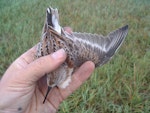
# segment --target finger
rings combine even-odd
[[[73,74],[71,84],[70,82],[69,86],[64,89],[56,88],[56,87],[52,89],[52,90],[49,94],[47,100],[48,98],[49,102],[51,102],[55,108],[58,108],[59,104],[71,94],[82,85],[84,81],[85,81],[89,78],[91,74],[94,70],[95,65],[94,64],[93,62],[89,61],[88,61],[85,63]],[[42,93],[43,91],[44,93],[43,92],[43,96],[45,92],[46,92],[47,88],[40,89]]]
[[[36,53],[36,49],[37,45],[36,45],[30,49],[20,56],[19,59],[24,59],[28,64],[32,62],[35,58]]]
[[[68,27],[64,27],[64,30],[70,34],[73,32],[72,28]]]
[[[27,51],[18,58],[12,63],[11,67],[14,71],[15,68],[16,70],[25,68],[26,66],[35,60],[36,50],[36,46],[33,47]]]
[[[60,93],[61,93],[64,100],[66,98],[77,89],[89,78],[93,71],[94,71],[95,67],[94,63],[90,61],[88,61],[85,63],[74,73],[72,77],[72,81],[67,88],[63,90],[64,89],[60,89]]]
[[[31,63],[24,69],[25,73],[25,77],[24,75],[25,78],[23,78],[24,80],[29,81],[35,82],[47,73],[48,73],[52,71],[58,67],[58,66],[64,62],[66,58],[66,54],[64,50],[62,49],[58,50],[58,51],[53,53],[50,55],[45,56],[38,59]]]
[[[20,56],[16,61],[16,63],[23,64],[22,66],[24,66],[25,63],[25,65],[31,63],[33,61],[34,61],[35,58],[37,45],[36,45],[30,49]],[[68,33],[72,33],[72,29],[69,27],[64,27],[64,30],[68,32]]]
[[[27,51],[15,60],[11,65],[6,72],[6,73],[9,72],[14,72],[15,69],[16,71],[24,68],[35,59],[36,47],[35,45],[34,47],[33,47]],[[9,73],[8,75],[10,75]]]

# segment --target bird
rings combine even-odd
[[[112,58],[117,51],[119,49],[128,33],[128,25],[126,25],[111,32],[108,35],[104,36],[100,34],[83,33],[79,32],[75,32],[69,33],[64,30],[63,27],[60,26],[59,21],[59,16],[58,9],[56,8],[48,7],[46,11],[46,17],[43,28],[40,42],[38,43],[37,50],[36,58],[41,58],[39,57],[45,56],[54,52],[62,48],[64,49],[67,55],[67,57],[64,63],[54,71],[46,74],[47,78],[47,84],[48,88],[46,94],[44,98],[43,104],[44,104],[49,93],[52,88],[57,87],[62,88],[66,88],[69,84],[71,81],[72,73],[85,62],[88,61],[92,61],[95,65],[95,67],[99,67],[105,64],[112,59]]]

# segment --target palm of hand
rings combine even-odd
[[[28,51],[22,55],[15,61],[12,64],[6,72],[3,77],[0,83],[0,94],[1,99],[2,97],[0,104],[0,111],[4,111],[19,112],[27,112],[27,113],[35,111],[38,112],[46,112],[44,113],[51,112],[56,112],[58,108],[60,103],[79,87],[90,75],[94,69],[94,64],[91,62],[87,62],[80,67],[73,75],[72,77],[72,81],[69,86],[65,89],[53,88],[50,93],[44,105],[42,102],[44,98],[47,87],[45,77],[43,77],[44,74],[48,72],[52,71],[60,65],[65,59],[65,55],[59,55],[59,56],[58,60],[54,60],[54,58],[50,55],[40,58],[39,59],[34,61],[34,56],[36,51],[35,46]],[[50,64],[46,62],[51,62],[51,64]]]

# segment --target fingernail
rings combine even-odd
[[[66,56],[66,54],[64,50],[65,49],[61,49],[51,54],[51,58],[52,57],[55,59],[59,59]]]

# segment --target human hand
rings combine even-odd
[[[26,52],[13,62],[7,70],[3,76],[0,82],[0,113],[36,113],[52,113],[56,112],[58,108],[60,103],[65,99],[78,88],[79,88],[82,83],[89,78],[94,69],[94,64],[90,61],[88,61],[81,66],[73,75],[72,77],[72,81],[68,87],[64,89],[56,88],[56,87],[52,89],[48,96],[46,101],[45,104],[42,103],[46,92],[47,91],[47,87],[45,73],[48,73],[53,71],[54,70],[65,61],[66,57],[66,55],[63,49],[59,50],[58,51],[46,56],[40,58],[34,61],[34,57],[36,53],[36,46]],[[68,28],[67,27],[67,31],[70,32]]]

